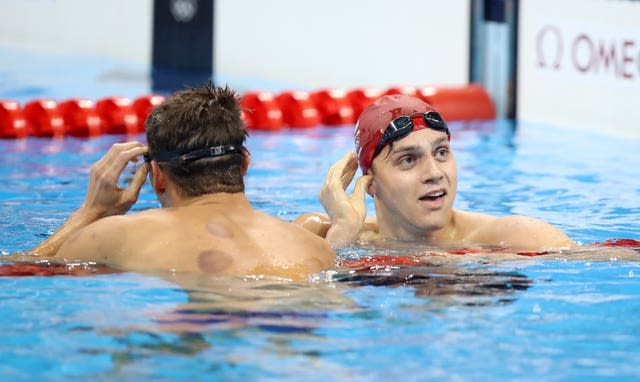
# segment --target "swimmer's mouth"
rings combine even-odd
[[[431,201],[436,200],[443,197],[447,194],[445,190],[438,190],[426,194],[420,197],[419,200],[424,201]]]

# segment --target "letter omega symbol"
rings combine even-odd
[[[542,68],[547,68],[547,58],[545,55],[544,46],[546,41],[550,40],[550,44],[555,44],[554,49],[550,56],[552,64],[552,68],[555,70],[559,69],[564,51],[564,46],[561,32],[557,27],[550,25],[545,25],[538,33],[536,39],[536,48],[538,62],[538,66]],[[552,36],[546,39],[544,38],[548,35]]]

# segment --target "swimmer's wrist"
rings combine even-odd
[[[326,238],[332,247],[336,248],[355,243],[359,238],[362,227],[362,223],[352,219],[336,219],[334,222],[332,219],[332,224],[327,234]]]
[[[362,222],[359,222],[359,219],[348,218],[346,217],[341,217],[343,218],[331,219],[331,225],[333,226],[346,227],[350,227],[353,229],[358,229],[358,226],[362,226]]]
[[[107,215],[93,208],[85,207],[87,206],[83,205],[75,211],[71,216],[80,223],[85,224],[89,224],[94,222]]]
[[[351,210],[342,211],[338,216],[329,216],[332,226],[335,225],[350,227],[352,226],[357,228],[362,226],[363,222],[363,218],[360,217],[355,211]]]

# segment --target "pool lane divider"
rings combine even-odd
[[[321,89],[310,92],[295,90],[276,93],[265,91],[250,91],[243,94],[241,99],[242,115],[249,129],[256,130],[275,131],[285,128],[295,129],[316,127],[321,125],[335,127],[354,124],[361,112],[376,99],[383,95],[400,94],[409,94],[422,99],[436,108],[449,121],[490,120],[496,118],[495,107],[488,93],[481,85],[471,84],[462,86],[427,86],[423,87],[401,86],[391,87],[385,90],[371,88],[337,89]],[[92,137],[104,134],[137,134],[144,131],[144,123],[150,110],[164,101],[164,96],[157,94],[146,94],[131,100],[122,96],[105,97],[94,102],[85,98],[72,98],[57,102],[51,99],[33,99],[21,105],[16,100],[0,100],[0,139],[17,139],[29,136],[44,137]]]

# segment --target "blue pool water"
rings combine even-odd
[[[267,279],[240,279],[174,274],[105,273],[88,264],[85,276],[0,277],[0,380],[238,380],[377,381],[382,380],[521,381],[622,381],[640,378],[640,256],[617,256],[615,251],[590,249],[560,257],[499,260],[494,257],[461,256],[459,260],[411,267],[389,267],[357,272],[339,266],[299,284]],[[459,170],[458,208],[495,214],[526,214],[546,220],[564,229],[572,239],[585,244],[616,238],[640,239],[640,141],[550,126],[499,122],[451,125]],[[93,139],[29,139],[0,141],[0,250],[3,254],[28,250],[52,233],[83,200],[89,168],[112,143],[136,137],[105,136]],[[328,166],[352,148],[351,127],[323,128],[269,133],[253,132],[248,142],[253,162],[247,178],[247,193],[255,207],[288,220],[310,210],[322,210],[316,196]],[[376,249],[354,247],[341,250],[339,256],[351,259],[373,255],[416,253],[428,248]],[[158,206],[149,185],[145,185],[134,211]]]

